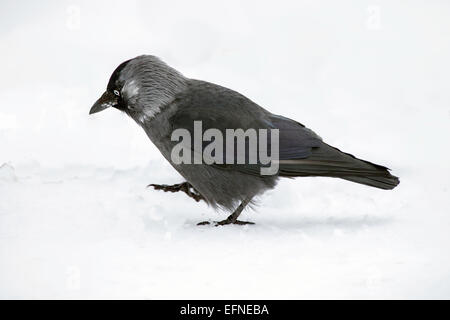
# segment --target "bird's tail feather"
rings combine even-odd
[[[343,177],[343,179],[365,185],[385,190],[389,190],[394,189],[399,183],[399,178],[392,175],[389,176],[391,177]]]
[[[324,143],[320,147],[313,149],[311,156],[306,159],[302,159],[280,160],[280,176],[287,177],[310,176],[316,176],[335,177],[377,188],[387,190],[395,188],[400,182],[398,177],[391,175],[388,168],[363,160],[357,158],[352,155],[342,152],[338,149]]]

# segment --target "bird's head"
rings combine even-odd
[[[107,89],[91,108],[89,114],[97,113],[106,109],[112,107],[125,112],[139,123],[142,124],[147,120],[152,119],[167,104],[174,100],[176,94],[182,91],[186,88],[186,78],[177,71],[166,64],[156,57],[149,55],[142,55],[130,60],[125,61],[118,66],[112,74],[108,83]]]

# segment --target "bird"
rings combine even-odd
[[[196,201],[204,201],[214,209],[224,211],[229,214],[225,220],[213,222],[205,221],[197,225],[213,224],[217,226],[254,224],[249,221],[242,221],[238,219],[244,208],[253,206],[258,198],[265,192],[274,188],[281,178],[312,177],[327,177],[338,178],[379,189],[388,190],[394,189],[400,182],[399,178],[391,174],[388,168],[356,157],[324,142],[320,136],[299,122],[270,112],[236,91],[210,82],[188,78],[154,55],[141,55],[121,63],[113,72],[109,80],[106,90],[90,109],[89,114],[94,114],[109,108],[120,110],[133,119],[144,131],[163,156],[186,181],[175,185],[150,184],[154,189],[169,192],[183,192]],[[259,160],[255,163],[223,161],[192,163],[181,163],[173,157],[173,151],[180,140],[173,139],[173,133],[180,128],[195,135],[195,122],[201,122],[202,130],[214,129],[216,133],[226,134],[227,130],[269,130],[271,137],[278,136],[277,144],[278,150],[276,172],[271,174],[262,174],[263,163]],[[184,147],[190,147],[194,155],[201,153],[208,147],[205,141],[201,141],[200,149],[194,148],[187,142]],[[234,152],[225,156],[236,159],[239,155]],[[263,140],[258,140],[257,147],[262,148]],[[245,151],[249,151],[249,144],[246,139]],[[272,141],[267,137],[268,145]]]

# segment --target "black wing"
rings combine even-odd
[[[318,135],[300,123],[282,116],[274,115],[256,104],[244,96],[232,90],[207,82],[193,80],[188,90],[178,97],[178,110],[171,118],[172,129],[184,128],[190,132],[193,139],[194,135],[194,121],[201,121],[203,132],[208,129],[218,129],[225,138],[227,129],[253,129],[257,131],[261,129],[279,129],[279,176],[289,177],[308,176],[323,176],[336,177],[384,189],[391,189],[400,183],[398,178],[391,175],[386,167],[380,166],[357,158],[324,143]],[[234,164],[211,164],[219,168],[229,170],[237,170],[245,174],[260,175],[261,163],[253,164],[237,164],[237,155],[235,151],[234,156]],[[267,149],[271,150],[270,133],[267,140]],[[203,150],[211,142],[205,142],[201,145]],[[249,150],[248,140],[246,143],[246,157]],[[259,150],[261,141],[257,141]],[[236,141],[234,149],[236,151]],[[223,163],[227,159],[223,158]]]
[[[172,130],[183,128],[189,131],[193,140],[194,134],[194,121],[201,121],[203,132],[209,129],[217,129],[226,137],[226,129],[241,129],[245,131],[253,128],[257,133],[261,129],[267,130],[268,136],[264,143],[267,143],[267,150],[272,150],[270,129],[279,129],[279,159],[302,159],[310,156],[313,147],[320,146],[321,140],[317,135],[299,123],[281,116],[273,115],[244,96],[227,88],[201,81],[194,81],[189,90],[177,99],[178,111],[171,117]],[[237,142],[234,141],[234,152],[232,156],[234,164],[212,164],[223,169],[238,170],[247,174],[260,175],[260,169],[263,165],[258,161],[256,165],[244,164],[237,164]],[[247,162],[250,148],[248,139],[246,140],[245,157]],[[203,142],[202,151],[211,142]],[[223,143],[223,150],[226,150],[225,139]],[[258,151],[262,140],[258,140]],[[222,163],[226,163],[226,159],[224,154]],[[194,144],[191,140],[192,152]]]

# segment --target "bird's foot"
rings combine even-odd
[[[194,199],[197,203],[201,200],[205,200],[203,196],[190,184],[187,181],[183,183],[172,185],[166,185],[150,184],[146,187],[152,187],[156,190],[161,190],[165,192],[177,192],[181,191],[185,193],[190,197]]]
[[[251,198],[246,198],[236,209],[233,213],[224,220],[218,222],[214,222],[215,226],[220,226],[232,224],[240,225],[244,225],[255,224],[255,223],[247,221],[242,221],[238,220],[238,218],[245,206],[250,202]],[[207,225],[211,223],[209,221],[205,221],[197,224],[198,225]]]
[[[211,221],[204,221],[197,224],[197,226],[207,225],[214,224],[214,226],[220,226],[232,224],[239,225],[254,225],[255,223],[248,221],[244,221],[236,220],[234,221],[227,219],[220,221],[209,222]]]

